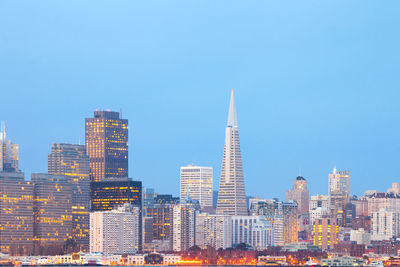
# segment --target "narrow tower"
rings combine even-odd
[[[217,206],[217,214],[234,215],[247,215],[246,199],[242,163],[240,147],[239,134],[237,119],[236,109],[234,101],[234,91],[232,90],[231,95],[227,125],[226,130],[224,150],[221,172],[220,183]]]

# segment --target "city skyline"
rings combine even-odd
[[[0,58],[3,63],[0,67],[3,104],[0,108],[1,120],[5,121],[9,139],[19,145],[20,167],[26,174],[46,171],[46,156],[50,151],[51,143],[84,143],[83,118],[91,117],[95,109],[123,111],[122,117],[130,120],[129,145],[129,168],[132,178],[142,180],[146,187],[159,187],[178,196],[179,167],[193,163],[214,168],[214,189],[218,185],[228,93],[234,87],[240,109],[242,155],[248,194],[283,198],[286,188],[278,191],[273,189],[278,180],[290,184],[300,173],[308,180],[310,193],[326,192],[328,174],[335,165],[352,173],[351,192],[360,195],[369,188],[384,190],[400,176],[397,163],[400,156],[398,99],[400,95],[397,75],[400,38],[393,34],[399,21],[396,10],[400,3],[392,1],[387,5],[362,1],[346,2],[347,8],[336,2],[322,2],[293,3],[289,6],[276,2],[257,1],[250,6],[237,2],[209,2],[168,5],[164,2],[128,3],[122,10],[109,3],[88,2],[50,3],[44,8],[28,3],[23,6],[5,0],[0,11],[0,23],[8,26],[1,29]],[[15,16],[15,10],[19,10],[22,20]],[[361,7],[363,12],[350,12]],[[110,20],[102,19],[106,12]]]

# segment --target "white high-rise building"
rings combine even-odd
[[[99,252],[106,255],[121,254],[125,253],[132,254],[138,252],[139,248],[139,220],[140,216],[138,208],[127,203],[122,206],[111,211],[98,211],[90,213],[90,253]]]
[[[6,139],[6,135],[4,122],[1,122],[0,141],[0,171],[19,171],[19,145],[17,144],[12,143],[11,141]]]
[[[227,125],[225,135],[225,141],[221,172],[219,191],[218,195],[217,210],[217,214],[234,215],[248,215],[246,204],[246,200],[244,180],[241,155],[239,136],[239,131],[233,90],[232,89]]]
[[[372,213],[371,220],[371,240],[388,240],[392,238],[400,237],[400,212],[389,211],[383,208],[378,211]]]
[[[213,167],[202,167],[198,166],[188,165],[188,166],[180,168],[180,199],[184,199],[188,196],[192,199],[198,201],[202,210],[208,209],[212,209],[213,197]]]
[[[244,243],[252,246],[256,249],[265,249],[269,246],[273,246],[273,239],[274,241],[273,232],[274,234],[272,223],[266,220],[265,216],[232,216],[232,244],[236,244]]]
[[[343,211],[345,204],[349,201],[350,195],[350,171],[338,171],[335,166],[333,172],[329,176],[329,207],[332,212],[333,210],[335,217],[338,211]]]
[[[228,248],[232,246],[232,234],[231,217],[228,215],[217,215],[213,214],[201,213],[196,216],[196,245],[203,249],[204,249],[208,246],[212,246],[216,249],[224,249]]]
[[[196,212],[195,208],[191,205],[181,204],[173,205],[172,218],[172,247],[174,251],[186,251],[195,244],[195,226]]]
[[[311,196],[311,198],[309,202],[309,208],[310,210],[315,209],[319,207],[326,208],[328,209],[329,207],[329,196],[323,195],[313,195],[315,196]]]

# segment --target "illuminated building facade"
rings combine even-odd
[[[172,247],[173,251],[186,251],[195,244],[195,219],[196,212],[195,208],[191,205],[181,204],[174,204],[172,210],[173,215],[172,226],[172,234],[171,238],[172,242]]]
[[[307,188],[307,182],[304,177],[300,175],[294,180],[293,185],[293,189],[287,190],[286,193],[286,202],[293,200],[297,202],[298,206],[298,212],[301,214],[307,213],[309,209],[309,192]]]
[[[328,250],[333,249],[338,242],[338,236],[339,226],[338,226],[335,218],[330,217],[326,217],[324,218],[316,219],[313,225],[312,235],[313,241],[313,245],[319,246],[320,248],[324,250]]]
[[[67,176],[50,174],[31,174],[31,180],[34,185],[34,203],[33,207],[34,217],[34,232],[35,250],[41,253],[41,250],[53,245],[63,246],[66,240],[72,237],[72,186]]]
[[[0,171],[11,172],[19,171],[19,145],[17,144],[12,143],[11,141],[6,139],[6,134],[4,122],[1,122],[0,139]]]
[[[344,210],[345,206],[350,200],[350,171],[338,171],[335,167],[332,173],[329,174],[329,208],[333,216],[337,218],[339,225],[344,225]]]
[[[133,181],[129,178],[123,178],[119,179],[116,179],[113,181],[91,182],[91,211],[102,211],[111,210],[126,203],[129,203],[140,208],[141,210],[142,200],[142,182],[138,181]]]
[[[381,210],[371,213],[371,240],[387,240],[394,239],[400,236],[400,211],[390,211],[384,208],[379,209]]]
[[[169,204],[156,204],[152,207],[147,209],[147,216],[152,218],[153,224],[153,235],[152,239],[155,240],[170,240],[171,232],[172,232],[171,228],[172,224],[173,209],[173,205]]]
[[[234,93],[232,89],[228,116],[228,120],[225,135],[225,142],[224,149],[221,172],[219,189],[217,207],[217,213],[227,215],[248,215],[246,201],[245,188],[242,164],[239,136],[239,129],[238,127],[236,109],[234,99]]]
[[[128,119],[120,119],[120,115],[118,112],[106,111],[94,111],[94,118],[86,118],[86,128],[85,132],[87,155],[89,156],[90,164],[90,173],[92,181],[100,181],[107,180],[111,178],[128,177]]]
[[[142,243],[142,201],[142,182],[138,181],[133,181],[129,178],[118,178],[118,179],[96,182],[92,182],[90,186],[91,188],[90,192],[91,204],[91,211],[103,211],[112,210],[126,203],[132,204],[134,206],[139,208],[140,214],[140,222],[139,220],[140,231],[139,246],[141,249]]]
[[[265,249],[269,246],[273,246],[273,227],[271,223],[262,216],[231,216],[232,224],[232,244],[237,245],[243,243],[250,245],[256,249]]]
[[[213,183],[213,167],[203,167],[190,165],[188,166],[180,168],[180,199],[183,199],[188,196],[192,199],[198,201],[202,210],[212,209],[213,199],[213,193],[212,189]]]
[[[24,180],[24,174],[20,172],[0,172],[0,252],[5,254],[16,255],[30,255],[33,251],[33,186],[31,182]]]
[[[90,176],[89,158],[86,154],[86,149],[84,145],[56,143],[57,144],[52,144],[51,152],[48,157],[48,173],[67,176],[72,186],[72,236],[75,241],[84,252],[89,248],[89,218],[90,196]]]
[[[98,211],[90,213],[90,253],[102,253],[106,255],[122,254],[126,253],[131,254],[136,254],[139,250],[139,230],[140,212],[139,208],[128,203],[126,203],[121,206],[110,211]]]
[[[232,246],[232,223],[230,215],[221,215],[213,214],[201,213],[196,216],[196,245],[203,249],[207,248],[207,246],[211,246],[218,250],[219,249],[224,249],[228,248]]]

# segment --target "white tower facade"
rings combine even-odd
[[[239,136],[239,129],[238,127],[236,109],[234,99],[234,93],[232,89],[229,109],[228,120],[226,130],[224,151],[222,163],[219,192],[218,194],[217,211],[218,214],[243,216],[248,214],[246,204],[246,200],[244,180],[241,154]]]
[[[202,210],[209,208],[212,208],[213,198],[213,167],[204,167],[189,165],[190,166],[180,167],[180,199],[185,199],[188,195],[191,199],[199,201],[200,206]]]

